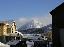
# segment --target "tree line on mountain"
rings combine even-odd
[[[52,29],[49,29],[52,28],[52,24],[50,24],[41,28],[29,28],[29,29],[21,30],[21,29],[18,29],[18,31],[22,32],[23,34],[32,34],[32,33],[36,33],[36,34],[44,33],[44,32],[52,31]],[[51,27],[49,28],[49,27]]]

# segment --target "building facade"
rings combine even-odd
[[[16,25],[14,20],[12,23],[5,22],[7,21],[3,22],[4,21],[0,22],[0,36],[5,35],[7,35],[15,33],[16,29]]]

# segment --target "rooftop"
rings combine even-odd
[[[51,16],[53,14],[57,14],[58,15],[64,12],[64,2],[58,6],[50,12]]]

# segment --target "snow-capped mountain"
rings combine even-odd
[[[45,29],[44,30],[44,32],[52,31],[52,24],[50,24],[41,28]]]
[[[52,31],[52,24],[50,24],[41,28],[33,28],[25,30],[24,28],[24,30],[20,29],[22,28],[18,29],[18,31],[23,33],[24,34],[30,34],[37,33],[37,34],[41,33],[45,33],[51,31]]]
[[[36,28],[41,28],[43,24],[41,22],[37,20],[32,20],[28,22],[20,27],[19,29],[26,30],[24,29]]]

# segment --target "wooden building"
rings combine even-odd
[[[50,12],[50,13],[52,16],[52,33],[53,31],[52,35],[53,43],[53,47],[64,47],[64,1],[63,3]]]

